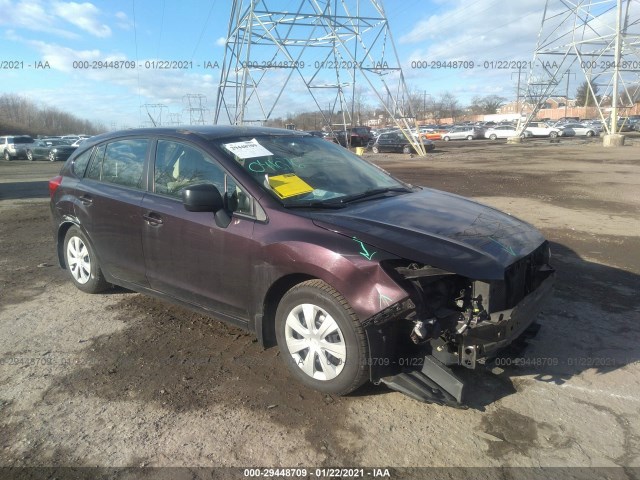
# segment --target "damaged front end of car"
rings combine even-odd
[[[532,252],[518,259],[506,267],[502,279],[473,279],[428,265],[404,260],[389,260],[381,262],[383,269],[409,294],[409,298],[397,304],[392,305],[364,322],[369,342],[371,379],[375,383],[381,383],[421,401],[456,406],[464,406],[465,384],[450,367],[459,366],[471,369],[491,358],[531,328],[546,298],[551,294],[555,273],[549,262],[549,244],[545,241]]]

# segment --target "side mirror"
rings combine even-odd
[[[221,195],[216,186],[209,184],[198,184],[196,185],[192,185],[183,189],[182,194],[183,204],[186,210],[194,212],[204,212],[208,211],[214,213],[223,208],[223,200]]]
[[[232,220],[229,215],[224,209],[224,204],[222,196],[216,186],[211,184],[197,184],[185,188],[182,192],[182,196],[184,208],[188,211],[195,212],[213,212],[216,223],[220,228],[226,228]]]

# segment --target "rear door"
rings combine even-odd
[[[184,301],[246,320],[248,313],[248,295],[251,290],[253,249],[254,201],[213,158],[198,148],[179,140],[169,139],[159,139],[156,146],[155,165],[152,175],[154,185],[153,192],[146,195],[142,203],[143,230],[142,237],[148,282],[152,288]],[[188,212],[182,204],[182,190],[188,185],[210,183],[216,186],[226,199],[227,208],[232,216],[232,222],[226,227],[217,226],[212,212]]]
[[[103,270],[117,279],[143,286],[147,285],[142,247],[141,233],[143,224],[141,206],[146,187],[145,163],[150,142],[149,138],[129,138],[116,140],[99,145],[96,149],[85,176],[76,186],[76,194],[79,201],[76,205],[75,212],[95,249]]]

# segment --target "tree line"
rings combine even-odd
[[[40,107],[30,100],[22,96],[14,94],[5,94],[0,96],[0,135],[13,134],[19,134],[35,136],[61,135],[68,134],[82,134],[93,135],[107,131],[106,127],[102,124],[79,118],[56,107],[44,106]]]

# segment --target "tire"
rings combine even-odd
[[[595,133],[592,131],[587,131],[586,133],[586,137],[590,137],[594,136]]]
[[[444,136],[443,139],[445,141],[450,141],[450,137],[446,136]]]
[[[557,138],[558,136],[558,132],[552,131],[551,133],[550,131],[549,137],[552,138]]]
[[[34,160],[33,154],[31,150],[27,150],[26,155],[27,160],[32,161]]]
[[[490,140],[495,140],[497,139],[497,135],[495,134],[491,134],[489,137]]]
[[[379,147],[375,145],[372,147],[372,151],[375,155],[376,154],[380,153]]]
[[[49,152],[48,156],[48,160],[52,162],[56,161],[56,157],[54,153],[53,152]]]
[[[11,156],[8,151],[5,151],[4,153],[4,157],[5,161],[11,161]]]
[[[521,139],[525,139],[526,137],[525,133],[521,133],[520,136]]]
[[[468,140],[472,140],[474,139],[472,135],[469,135],[465,138]]]
[[[411,152],[411,147],[409,145],[405,145],[404,147],[403,145],[402,153],[406,154],[410,154]]]
[[[63,245],[65,264],[72,280],[76,287],[85,292],[90,293],[97,293],[106,289],[109,285],[104,278],[97,259],[92,247],[83,233],[78,227],[72,226],[66,233]]]
[[[364,330],[357,317],[343,296],[322,280],[310,280],[295,286],[284,295],[278,306],[276,314],[276,338],[282,357],[293,375],[303,384],[321,392],[340,395],[348,394],[366,382],[368,378],[367,360],[368,356],[368,349]]]

